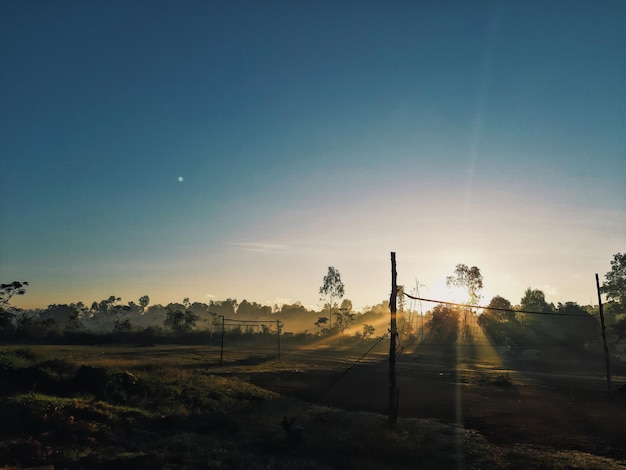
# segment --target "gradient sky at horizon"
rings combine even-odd
[[[390,284],[389,252],[397,252],[399,282],[412,289],[419,280],[422,296],[440,298],[445,295],[444,281],[458,263],[479,266],[485,279],[484,299],[499,294],[518,304],[526,287],[543,289],[548,301],[596,302],[594,273],[605,276],[614,253],[626,252],[626,4],[621,1],[334,2],[170,1],[7,1],[0,3],[0,279],[31,282],[26,295],[12,302],[17,306],[44,307],[51,303],[90,302],[116,295],[126,302],[147,294],[153,303],[233,298],[269,304],[299,301],[308,306],[320,305],[318,290],[329,266],[337,267],[356,308],[388,299]]]

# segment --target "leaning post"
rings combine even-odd
[[[605,360],[606,369],[607,385],[607,389],[609,396],[611,393],[611,376],[610,359],[608,345],[606,337],[606,331],[602,300],[598,274],[595,274],[599,308],[599,312],[601,324],[601,329],[603,341]]]
[[[397,301],[397,282],[396,261],[395,252],[391,252],[391,273],[392,279],[391,283],[390,308],[390,340],[389,363],[389,422],[392,427],[397,422],[399,394],[397,389],[396,374],[396,349],[397,327],[396,319]]]

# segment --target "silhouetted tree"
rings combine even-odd
[[[605,276],[605,281],[602,286],[601,290],[606,296],[609,302],[619,303],[621,311],[626,311],[626,253],[616,253],[611,263],[611,271],[607,272]]]
[[[552,304],[548,304],[545,299],[545,295],[542,290],[537,289],[533,289],[529,287],[526,290],[520,302],[521,308],[523,310],[535,312],[550,313],[554,312],[554,307]]]
[[[441,341],[442,343],[450,345],[455,343],[457,339],[459,331],[459,313],[458,309],[443,304],[439,304],[433,308],[431,317],[427,324],[428,328],[436,341]]]
[[[16,295],[24,295],[26,291],[26,286],[28,286],[28,282],[24,281],[15,281],[5,284],[0,284],[0,308],[4,308],[8,305],[11,298]]]
[[[521,329],[516,315],[510,301],[500,296],[496,295],[491,300],[487,307],[477,319],[478,323],[493,343],[509,347],[518,346],[524,342],[523,336],[525,332]]]
[[[164,321],[164,326],[178,333],[185,332],[192,330],[196,324],[198,316],[188,309],[179,307],[174,304],[170,304],[167,308],[167,315]],[[188,304],[188,299],[186,299],[186,300]]]
[[[148,294],[143,296],[142,296],[138,299],[141,310],[142,314],[143,313],[147,307],[150,301]]]
[[[271,314],[271,307],[262,305],[255,302],[251,302],[244,300],[237,306],[237,315],[246,317],[248,319],[255,319],[261,317],[269,317]]]
[[[329,324],[329,330],[332,331],[332,309],[336,307],[337,304],[335,299],[342,299],[344,295],[344,286],[339,272],[336,268],[332,266],[328,268],[328,274],[323,279],[323,283],[319,290],[319,294],[321,295],[321,300],[325,300],[328,299],[329,317],[328,316]]]
[[[375,331],[375,327],[373,325],[369,324],[364,324],[363,327],[363,338],[368,339],[372,337]]]
[[[485,319],[491,317],[495,320],[501,322],[515,321],[515,315],[511,302],[502,296],[496,295],[491,300],[486,308],[481,315],[481,318]],[[506,310],[495,310],[497,309],[508,309]]]
[[[588,315],[588,312],[576,302],[568,301],[564,303],[559,302],[557,305],[556,312],[561,314],[578,315]]]
[[[121,333],[130,331],[132,328],[132,326],[129,319],[127,318],[125,319],[118,319],[115,323],[113,330],[114,333]]]
[[[99,302],[93,302],[91,306],[91,316],[96,316],[100,315],[104,316],[116,313],[116,303],[122,300],[120,297],[110,296],[106,299],[104,299]]]
[[[483,277],[478,267],[474,266],[470,268],[464,264],[458,264],[455,269],[454,273],[446,278],[446,285],[449,287],[453,286],[462,289],[468,293],[468,304],[477,305],[481,297],[480,292],[483,287]]]
[[[16,316],[16,334],[23,338],[28,338],[43,337],[49,332],[55,329],[56,325],[55,320],[50,318],[42,321],[37,315],[29,312],[22,312]]]
[[[453,275],[446,278],[446,283],[448,287],[454,287],[462,289],[467,293],[468,300],[463,302],[471,305],[477,305],[479,302],[481,297],[480,292],[483,287],[483,278],[479,268],[475,266],[469,267],[464,264],[458,264],[456,267]],[[463,334],[466,334],[467,322],[467,317],[468,313],[472,313],[472,309],[467,307],[459,307],[463,314],[463,319],[464,327]]]
[[[229,298],[221,301],[211,301],[209,305],[210,311],[218,315],[221,315],[227,318],[232,317],[236,314],[237,306],[237,300]]]
[[[317,321],[316,320],[315,325],[319,330],[319,334],[322,335],[326,335],[331,330],[326,326],[328,323],[329,319],[326,317],[319,317]]]
[[[351,313],[353,313],[353,304],[351,300],[347,299],[343,299],[340,305],[339,309],[346,312]]]
[[[554,316],[554,322],[559,322],[555,327],[563,341],[575,347],[582,347],[589,343],[599,339],[599,325],[595,317],[587,312],[587,310],[575,302],[569,302],[562,303],[559,302],[555,312],[563,316],[558,315]]]
[[[40,318],[45,321],[49,319],[54,320],[56,326],[64,330],[73,329],[78,329],[76,323],[79,323],[79,317],[80,313],[76,305],[58,304],[51,304],[44,311],[40,313]],[[67,327],[71,320],[73,323],[69,328]]]
[[[335,327],[340,333],[344,333],[346,329],[348,329],[355,321],[355,314],[343,310],[336,313],[335,316],[336,321],[335,322],[336,326]]]
[[[16,295],[24,295],[26,291],[26,286],[28,286],[28,282],[24,281],[13,281],[13,282],[0,284],[0,336],[9,336],[14,333],[15,329],[14,319],[15,321],[15,315],[9,305],[11,298]]]

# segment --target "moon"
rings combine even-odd
[[[178,180],[179,183],[182,183],[184,181],[184,177],[180,176],[179,176],[177,180]]]

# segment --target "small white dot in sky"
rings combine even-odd
[[[178,182],[182,183],[184,180],[185,179],[181,176],[178,177]]]

